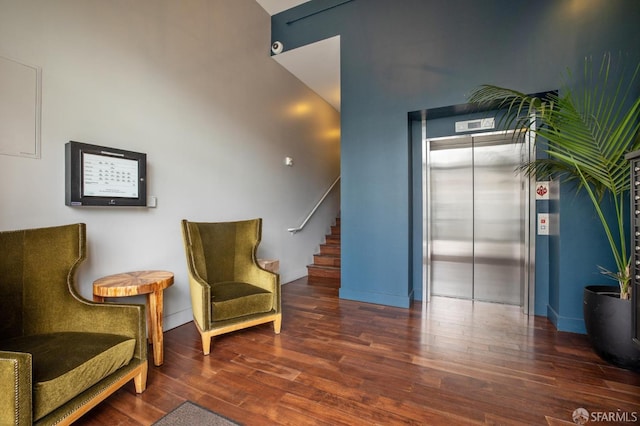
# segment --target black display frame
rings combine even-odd
[[[147,162],[146,153],[132,151],[73,141],[69,141],[65,146],[65,204],[72,207],[95,206],[115,207],[120,206],[147,207],[147,193],[146,182]],[[83,163],[85,154],[90,154],[108,159],[118,159],[129,160],[137,162],[137,195],[133,196],[107,195],[109,194],[93,195],[85,194],[84,186]]]

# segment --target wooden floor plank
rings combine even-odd
[[[545,318],[523,316],[518,307],[445,298],[434,298],[424,309],[419,302],[405,309],[338,299],[338,286],[326,281],[310,283],[303,279],[283,286],[283,319],[281,335],[274,335],[272,325],[267,324],[213,338],[211,355],[203,357],[199,333],[191,322],[164,333],[165,364],[150,368],[146,393],[137,396],[132,384],[128,384],[78,421],[78,425],[104,426],[113,424],[137,426],[151,424],[186,400],[190,400],[246,425],[477,425],[484,424],[529,425],[574,424],[571,417],[574,410],[581,407],[590,411],[635,413],[640,419],[640,374],[613,367],[600,360],[591,350],[586,336],[560,332]]]

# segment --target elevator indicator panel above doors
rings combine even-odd
[[[455,123],[455,132],[458,133],[471,131],[486,130],[495,129],[495,117],[488,117],[490,118],[474,119],[475,120],[457,121]]]

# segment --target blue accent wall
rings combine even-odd
[[[415,220],[417,187],[416,146],[411,137],[420,131],[407,122],[408,112],[464,104],[470,91],[479,85],[487,83],[516,88],[527,94],[559,89],[565,69],[581,70],[585,56],[599,57],[608,51],[630,55],[637,60],[640,53],[640,2],[636,0],[540,0],[533,2],[506,0],[313,0],[272,17],[272,41],[281,41],[287,50],[340,34],[341,44],[341,173],[342,267],[341,298],[406,307],[420,289],[415,236],[421,234],[420,222]],[[548,315],[561,330],[582,331],[582,287],[595,277],[593,271],[607,249],[601,235],[587,232],[598,225],[585,199],[578,199],[563,188],[560,203],[560,236],[548,237],[547,244],[540,247],[548,256],[550,263],[541,269],[546,281],[536,296],[536,312]]]

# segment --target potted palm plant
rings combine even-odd
[[[630,255],[625,228],[627,218],[625,211],[630,186],[629,165],[625,155],[640,148],[640,101],[635,84],[639,77],[640,63],[629,74],[614,68],[610,55],[605,55],[600,66],[596,69],[591,59],[585,60],[584,79],[578,90],[565,83],[559,92],[530,96],[512,89],[490,85],[482,85],[473,91],[469,100],[486,108],[504,110],[504,116],[498,121],[501,128],[534,129],[539,151],[546,153],[545,158],[537,158],[522,167],[525,172],[539,179],[558,179],[562,182],[573,182],[577,192],[586,191],[607,237],[616,268],[612,271],[598,266],[601,273],[617,282],[618,286],[586,286],[583,297],[586,330],[595,352],[606,361],[625,368],[640,369],[640,350],[632,342],[632,319],[630,273]],[[614,214],[606,214],[603,203],[610,203]],[[566,82],[572,80],[572,74],[568,70]],[[523,131],[515,133],[522,136]]]

